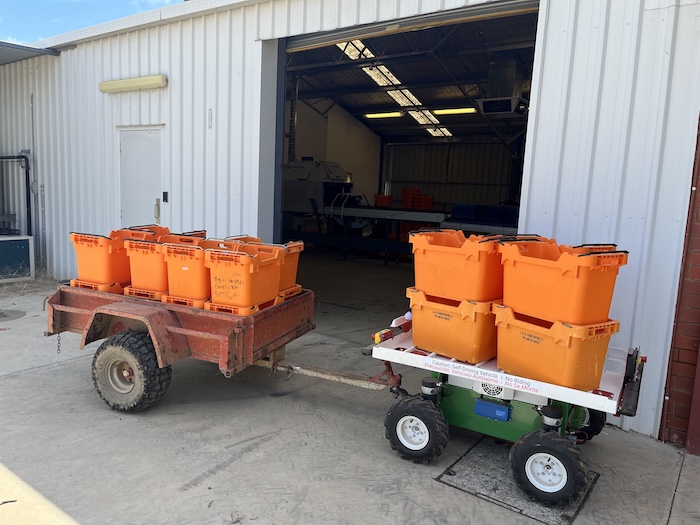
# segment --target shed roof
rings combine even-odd
[[[41,55],[58,55],[59,51],[49,48],[40,48],[12,43],[0,41],[0,66]]]

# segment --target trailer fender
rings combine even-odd
[[[173,312],[158,306],[152,306],[128,302],[116,302],[95,308],[83,332],[81,343],[81,348],[90,343],[128,330],[148,332],[154,345],[157,356],[159,367],[165,367],[191,356],[191,351],[186,336],[173,332],[169,328],[179,328],[180,324],[176,316]]]

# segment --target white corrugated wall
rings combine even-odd
[[[554,236],[561,242],[572,243],[613,241],[630,252],[629,264],[620,270],[611,315],[621,321],[621,332],[613,337],[612,344],[621,348],[638,347],[649,357],[636,418],[624,420],[623,426],[655,436],[659,426],[676,302],[700,106],[700,1],[627,0],[623,2],[600,0],[582,0],[567,2],[548,0],[541,3],[522,196],[520,231]]]
[[[262,40],[372,23],[483,3],[476,1],[422,0],[280,0],[260,3],[199,0],[134,18],[134,22],[155,25],[108,38],[95,38],[100,29],[77,32],[74,39],[93,39],[55,57],[42,57],[0,67],[0,154],[15,154],[31,145],[30,99],[35,96],[35,171],[46,192],[46,220],[38,225],[47,232],[49,272],[63,278],[74,275],[73,252],[66,239],[70,230],[104,231],[114,226],[118,214],[116,160],[117,126],[164,125],[164,190],[172,191],[173,201],[163,209],[164,222],[179,230],[206,226],[214,235],[242,231],[255,234],[267,205],[272,210],[269,174],[261,169],[263,157],[274,149],[260,140],[264,108],[272,103],[260,94],[264,63]],[[622,332],[613,339],[616,346],[640,346],[650,358],[637,417],[624,424],[653,436],[658,428],[686,218],[700,88],[700,8],[697,0],[541,1],[522,200],[520,231],[552,235],[568,243],[614,241],[631,252],[630,262],[620,273],[612,314],[622,322]],[[96,88],[101,80],[165,72],[169,87],[150,93],[103,95]],[[126,23],[106,24],[104,31],[123,31]],[[70,42],[70,35],[45,42],[47,46]],[[206,128],[208,108],[213,108],[213,129]],[[200,8],[218,12],[197,13]]]
[[[17,154],[19,150],[33,148],[34,172],[38,179],[37,191],[44,188],[46,208],[34,220],[39,243],[46,242],[49,274],[63,279],[75,276],[74,252],[68,241],[69,231],[106,232],[119,225],[118,128],[129,126],[162,126],[164,139],[163,162],[163,191],[169,191],[171,202],[162,205],[162,222],[179,231],[205,227],[211,234],[257,233],[271,240],[272,223],[263,219],[274,212],[270,160],[274,147],[265,128],[274,99],[262,101],[262,93],[271,93],[269,86],[261,86],[263,75],[275,69],[275,64],[263,63],[263,40],[339,28],[485,3],[481,0],[449,1],[310,0],[250,1],[201,0],[166,8],[42,41],[43,47],[63,46],[76,40],[77,46],[63,49],[59,57],[45,56],[0,67],[0,154]],[[159,90],[116,94],[99,93],[100,81],[160,73],[168,75],[168,87]],[[31,96],[34,100],[34,146],[32,142]],[[21,187],[11,187],[13,198],[20,196]],[[128,30],[129,25],[146,25],[141,29]],[[120,33],[103,38],[100,33]],[[212,113],[212,127],[208,126],[210,109]]]

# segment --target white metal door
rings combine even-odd
[[[162,142],[160,129],[123,129],[119,131],[120,161],[120,173],[121,223],[122,227],[146,224],[160,223],[160,202],[162,183]]]

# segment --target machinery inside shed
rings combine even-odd
[[[283,171],[283,238],[304,240],[309,245],[339,249],[343,257],[350,253],[388,257],[409,253],[408,232],[425,227],[455,228],[469,233],[504,234],[516,232],[537,22],[537,12],[478,19],[444,25],[428,25],[409,31],[356,37],[326,45],[289,46],[286,58],[285,164]]]

